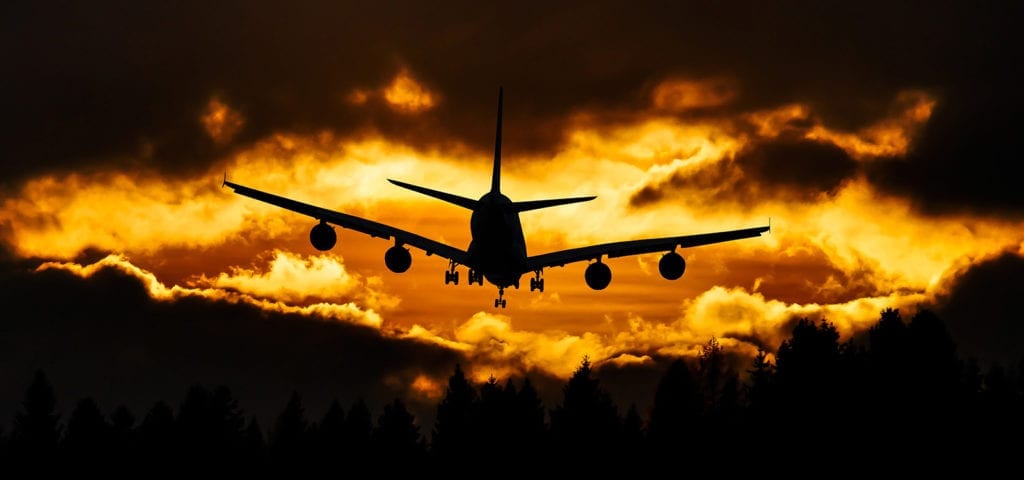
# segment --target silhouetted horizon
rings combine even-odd
[[[943,321],[930,310],[921,310],[906,322],[897,309],[885,309],[865,340],[840,342],[836,328],[826,320],[801,319],[776,352],[760,351],[753,361],[738,368],[714,336],[693,357],[676,357],[661,371],[648,408],[615,402],[585,355],[554,403],[544,402],[529,376],[517,380],[492,377],[483,383],[469,381],[457,362],[441,397],[433,406],[437,420],[427,424],[410,411],[401,396],[369,405],[361,394],[349,403],[334,398],[323,414],[312,414],[303,403],[303,391],[291,390],[273,418],[257,418],[233,395],[231,386],[194,384],[179,398],[157,400],[145,411],[133,411],[121,403],[105,412],[91,396],[81,397],[71,409],[56,409],[60,386],[52,384],[44,369],[37,370],[25,385],[21,406],[1,438],[2,457],[13,465],[42,459],[72,461],[95,469],[117,457],[128,463],[169,455],[181,462],[243,463],[289,469],[322,462],[388,462],[396,472],[413,465],[447,468],[500,451],[530,463],[569,466],[577,458],[603,458],[607,468],[677,462],[680,450],[698,458],[723,458],[722,445],[729,444],[727,456],[758,456],[805,449],[836,460],[868,438],[881,449],[910,444],[970,456],[1019,444],[1015,435],[1024,424],[1024,356],[1016,366],[993,365],[983,370],[974,358],[961,358]],[[754,440],[759,433],[785,431],[786,444],[764,444]],[[976,438],[970,446],[960,446],[969,437]]]

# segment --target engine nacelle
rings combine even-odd
[[[324,251],[332,249],[335,245],[337,241],[337,235],[332,226],[322,222],[316,225],[311,229],[309,237],[311,243],[317,250]]]
[[[684,258],[674,251],[665,254],[659,261],[659,270],[662,277],[668,280],[675,280],[679,278],[683,275],[686,266]]]
[[[607,287],[611,280],[611,269],[606,265],[599,261],[589,265],[585,271],[585,279],[588,286],[595,290],[601,290]]]
[[[396,273],[402,273],[406,271],[410,268],[412,259],[410,253],[406,248],[396,245],[388,249],[385,254],[385,263],[388,269]]]

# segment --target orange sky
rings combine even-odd
[[[961,355],[1018,365],[1024,340],[1017,307],[1024,283],[1024,198],[1013,166],[1020,157],[1020,113],[1024,108],[1020,5],[1012,2],[762,2],[362,2],[226,2],[10,3],[0,18],[5,123],[0,133],[0,289],[12,299],[0,330],[9,333],[0,371],[45,368],[74,395],[125,396],[141,402],[173,395],[178,383],[229,382],[247,404],[271,413],[293,387],[325,402],[365,394],[381,402],[398,393],[431,413],[456,361],[476,380],[531,375],[550,400],[585,355],[625,396],[643,402],[644,386],[672,357],[692,355],[713,336],[730,351],[753,357],[759,347],[774,351],[799,318],[833,321],[844,339],[857,338],[890,307],[909,320],[919,308],[931,308],[945,321]],[[521,213],[529,254],[599,243],[772,225],[764,236],[681,250],[688,263],[684,277],[668,282],[657,273],[658,254],[608,259],[613,281],[601,292],[586,287],[583,263],[545,270],[545,291],[507,290],[507,309],[493,308],[494,286],[443,284],[447,261],[412,248],[412,267],[402,275],[389,272],[382,258],[391,243],[339,228],[339,243],[331,252],[318,252],[307,241],[313,219],[236,194],[220,185],[225,175],[233,182],[402,228],[462,248],[468,247],[470,211],[390,184],[388,178],[478,199],[490,187],[498,89],[503,87],[502,190],[514,201],[596,195],[596,200]],[[18,378],[0,387],[0,414],[16,409]]]
[[[373,326],[386,335],[440,344],[465,353],[473,361],[468,370],[477,380],[535,369],[566,377],[586,354],[595,362],[649,362],[649,355],[687,355],[714,335],[726,346],[753,355],[758,343],[775,349],[793,317],[827,318],[847,337],[875,322],[884,307],[912,310],[944,293],[955,273],[1007,250],[1019,253],[1024,249],[1024,222],[967,214],[923,215],[907,199],[878,190],[864,175],[853,175],[819,191],[761,182],[744,155],[760,144],[781,139],[810,142],[845,153],[855,164],[867,165],[906,155],[941,100],[921,90],[905,89],[891,99],[884,115],[855,130],[829,125],[810,104],[792,103],[749,109],[735,103],[744,93],[741,83],[729,77],[689,77],[672,75],[648,86],[642,105],[611,120],[609,112],[582,106],[568,112],[556,146],[540,152],[517,147],[518,116],[505,117],[503,192],[515,201],[597,194],[595,201],[521,214],[530,254],[594,243],[750,227],[771,223],[772,232],[761,237],[683,250],[688,270],[679,281],[664,281],[656,271],[657,254],[607,260],[614,277],[608,289],[592,292],[583,281],[584,263],[546,270],[546,292],[507,291],[508,309],[493,309],[494,286],[445,286],[441,279],[448,262],[413,249],[413,267],[402,276],[389,272],[382,262],[388,242],[339,228],[339,243],[331,253],[316,252],[307,241],[312,219],[238,195],[219,186],[223,175],[241,184],[389,224],[463,248],[468,245],[469,211],[388,184],[388,177],[475,198],[488,189],[491,164],[489,151],[453,140],[442,149],[414,145],[379,131],[274,131],[223,154],[209,167],[192,175],[166,176],[150,169],[100,168],[38,174],[11,191],[0,204],[3,241],[19,256],[49,259],[41,268],[61,268],[86,276],[104,264],[143,278],[153,298],[165,301],[193,295],[250,303],[269,310],[297,312]],[[384,81],[349,91],[343,98],[357,108],[384,107],[414,123],[456,93],[429,87],[406,65]],[[225,143],[248,128],[245,110],[213,94],[193,121],[216,143]],[[506,87],[505,112],[519,109],[522,93]],[[418,378],[412,388],[435,391],[438,379]],[[687,114],[703,108],[733,107],[715,115]],[[482,105],[495,104],[490,97],[472,99]],[[85,262],[82,253],[105,252]],[[478,120],[493,126],[494,116]]]

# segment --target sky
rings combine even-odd
[[[1014,2],[481,2],[13,2],[0,6],[0,105],[5,113],[0,135],[0,265],[5,309],[0,416],[12,411],[34,368],[48,368],[69,395],[98,395],[103,402],[173,399],[194,381],[231,384],[254,410],[283,407],[292,388],[324,406],[331,397],[406,395],[429,413],[457,362],[477,381],[529,377],[557,387],[586,357],[607,374],[622,404],[643,397],[639,379],[652,379],[669,358],[694,355],[712,336],[741,358],[776,349],[799,318],[834,322],[844,340],[865,332],[886,308],[898,308],[906,320],[924,307],[940,313],[963,355],[1014,366],[1024,354],[1024,328],[1014,304],[1024,293],[1024,203],[1018,171],[1022,73],[1021,4]],[[313,219],[232,193],[222,179],[402,228],[464,249],[469,244],[469,211],[389,184],[391,178],[476,199],[489,189],[499,86],[504,89],[502,191],[515,201],[596,194],[594,201],[520,214],[530,255],[596,243],[772,225],[762,237],[680,250],[688,265],[682,279],[667,281],[657,273],[658,254],[609,259],[613,281],[601,292],[586,287],[583,262],[545,271],[545,291],[508,290],[506,309],[493,309],[494,286],[443,285],[447,261],[413,249],[412,268],[402,275],[389,272],[382,261],[390,242],[341,229],[334,250],[318,252],[307,241]]]

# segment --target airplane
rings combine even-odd
[[[438,255],[450,261],[444,276],[444,284],[459,284],[459,266],[468,267],[468,283],[482,285],[485,280],[498,288],[498,297],[494,301],[494,308],[506,308],[505,289],[511,287],[518,289],[522,275],[531,274],[529,290],[544,292],[543,269],[585,261],[591,262],[585,269],[584,278],[587,285],[594,290],[604,290],[611,282],[611,269],[601,259],[660,252],[665,252],[659,262],[659,272],[666,280],[676,280],[682,276],[686,267],[685,260],[675,249],[699,246],[759,236],[770,229],[771,225],[725,231],[604,243],[533,255],[528,255],[519,213],[527,211],[593,200],[597,196],[589,196],[514,202],[501,192],[501,146],[503,87],[499,87],[496,137],[490,190],[477,200],[388,178],[390,183],[470,210],[471,241],[466,249],[461,249],[385,224],[261,191],[229,181],[225,175],[222,185],[231,188],[235,193],[308,216],[318,221],[308,234],[312,246],[322,252],[333,248],[338,240],[333,225],[353,230],[378,238],[395,241],[385,253],[384,264],[393,273],[403,273],[411,267],[412,257],[406,245],[423,250],[427,256]]]

